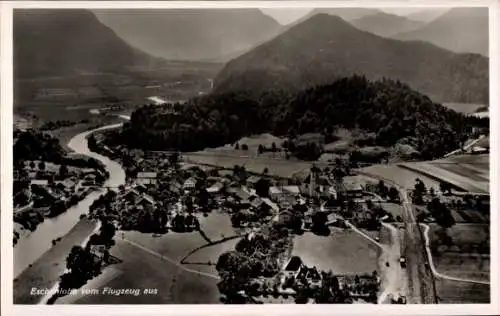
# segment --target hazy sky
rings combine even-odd
[[[287,24],[292,22],[300,18],[308,13],[313,9],[310,8],[269,8],[265,9],[261,9],[264,13],[271,16],[277,20],[281,24]],[[425,8],[407,8],[380,8],[384,11],[390,13],[401,15],[405,15],[420,11]],[[429,9],[428,7],[424,9]]]

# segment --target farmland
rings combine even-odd
[[[450,228],[444,229],[432,224],[429,235],[434,263],[438,272],[448,276],[488,282],[490,273],[489,240],[489,228],[487,224],[457,224]]]
[[[446,164],[446,169],[442,168],[440,164],[425,162],[418,162],[416,163],[411,163],[401,164],[401,166],[408,169],[425,176],[445,181],[451,184],[455,187],[470,192],[485,193],[489,193],[489,183],[488,179],[479,175],[475,172],[461,167],[460,164],[454,164],[452,165]]]
[[[364,168],[360,170],[383,178],[388,179],[402,186],[407,189],[413,189],[415,184],[415,179],[419,178],[423,181],[427,188],[433,187],[436,191],[439,187],[439,182],[427,177],[413,171],[402,168],[397,165],[375,165]]]
[[[457,112],[465,114],[471,114],[475,112],[476,112],[476,110],[485,106],[484,104],[463,103],[443,103],[442,105]]]
[[[490,285],[478,284],[456,281],[441,279],[436,279],[436,287],[437,295],[439,299],[438,302],[444,304],[449,304],[486,303],[490,303]]]
[[[331,269],[334,274],[349,274],[370,273],[377,269],[377,263],[378,249],[372,243],[353,231],[332,228],[330,235],[326,237],[307,233],[295,237],[292,254],[301,257],[305,264],[309,266],[315,266],[319,269],[327,271]]]

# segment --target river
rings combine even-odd
[[[36,230],[22,237],[14,248],[14,278],[20,274],[31,264],[39,258],[52,247],[52,240],[65,235],[78,223],[81,214],[85,214],[88,210],[90,205],[106,190],[104,188],[93,192],[76,205],[70,208],[64,213],[53,219],[47,219],[42,223],[37,226]],[[96,159],[103,163],[110,176],[104,185],[107,187],[116,187],[125,184],[125,173],[120,164],[106,157],[90,151],[87,145],[87,136],[94,132],[121,127],[123,123],[117,123],[81,133],[73,137],[68,143],[68,147],[76,153],[85,155]],[[120,115],[121,118],[130,119],[128,116]]]

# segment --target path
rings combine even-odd
[[[421,224],[424,228],[425,247],[429,258],[429,264],[432,271],[435,276],[444,279],[455,281],[466,282],[470,283],[481,284],[490,285],[490,282],[470,279],[461,278],[445,275],[437,271],[434,264],[433,259],[430,248],[430,242],[428,234],[430,228],[429,226],[425,224]]]

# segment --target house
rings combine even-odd
[[[150,196],[146,194],[142,194],[135,204],[137,205],[141,205],[144,207],[154,207],[155,205],[155,200]]]
[[[284,269],[284,273],[286,277],[296,277],[300,272],[303,266],[303,263],[300,257],[296,256],[293,256],[286,264]]]
[[[32,185],[43,186],[48,186],[48,180],[36,179],[32,179],[34,180],[31,180],[30,184]]]
[[[315,143],[320,146],[323,146],[325,143],[325,136],[319,133],[307,133],[299,136],[298,136],[294,142],[295,146],[303,146],[307,144],[308,143]]]
[[[248,188],[255,189],[256,186],[258,182],[261,178],[257,176],[253,175],[248,178],[247,177],[246,183]]]
[[[130,203],[134,205],[138,204],[137,203],[141,198],[141,193],[138,191],[134,189],[130,189],[123,194],[123,198]]]
[[[104,254],[106,250],[106,249],[105,245],[91,245],[90,248],[90,253],[94,255],[96,257],[101,260],[104,258]]]
[[[293,212],[289,209],[285,209],[278,214],[278,222],[281,224],[286,224],[290,222],[292,220],[293,216]]]
[[[217,182],[205,190],[209,193],[215,194],[213,193],[218,193],[224,188],[224,184],[221,182]]]
[[[363,189],[360,183],[358,182],[346,182],[348,183],[344,183],[344,189],[348,197],[362,197],[363,193]]]
[[[269,195],[270,199],[271,199],[275,201],[279,200],[280,197],[283,193],[280,187],[274,186],[273,186],[269,188]]]
[[[317,269],[316,267],[311,268],[304,266],[300,269],[300,270],[298,274],[296,275],[296,279],[300,282],[304,284],[307,284],[312,287],[317,287],[321,286],[322,279],[321,275]]]
[[[145,185],[156,184],[157,182],[157,173],[155,172],[139,172],[137,175],[136,179],[136,183],[139,184]]]
[[[194,177],[190,177],[184,182],[183,187],[184,190],[191,190],[195,188],[197,183],[197,181]]]
[[[283,193],[296,196],[300,195],[300,190],[299,186],[293,185],[286,185],[281,187]]]

